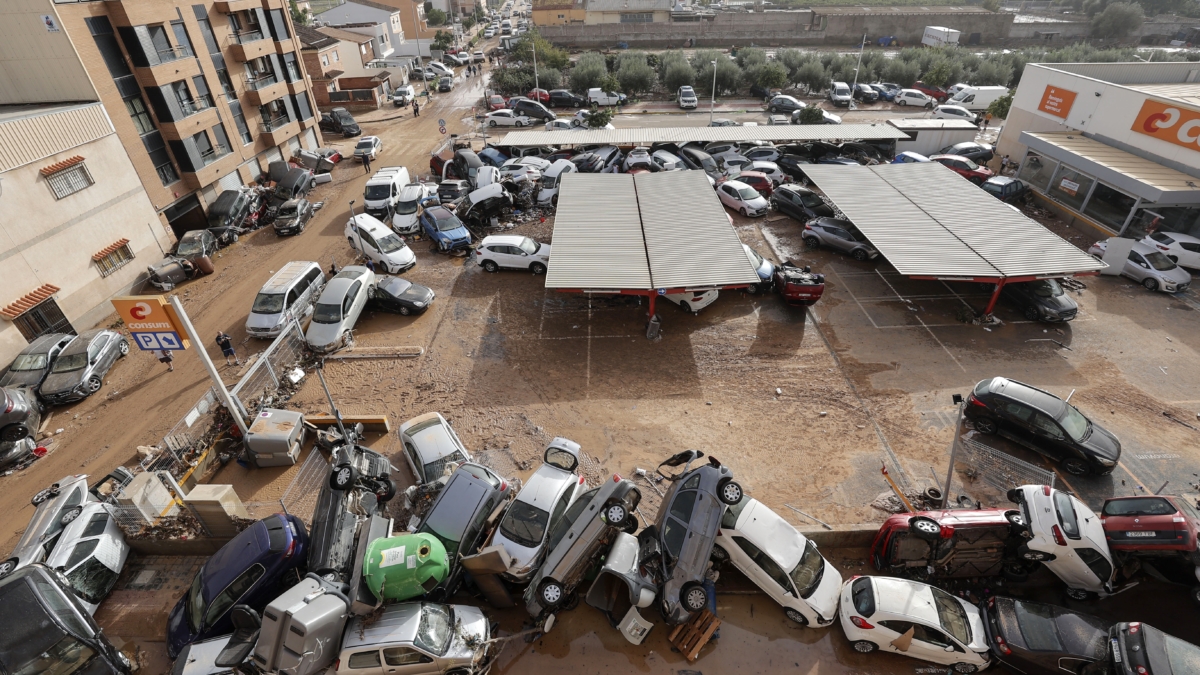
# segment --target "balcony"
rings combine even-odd
[[[277,146],[282,144],[288,139],[300,133],[300,126],[299,122],[291,121],[285,116],[280,116],[269,120],[265,120],[258,126],[262,137],[267,141],[269,145]]]
[[[193,100],[179,100],[179,105],[185,116],[183,119],[199,113],[206,110],[213,108],[213,102],[210,95],[198,97]]]
[[[135,67],[135,73],[140,84],[145,87],[154,86],[164,86],[183,79],[190,79],[202,73],[198,58],[177,58],[171,61],[148,67]]]
[[[218,178],[225,175],[234,170],[241,161],[240,154],[217,148],[201,155],[204,165],[193,172],[183,171],[180,176],[186,186],[190,189],[201,189],[216,182]]]
[[[245,11],[263,7],[263,3],[259,0],[218,0],[214,4],[215,9],[219,12],[226,14],[232,14],[241,11]]]
[[[191,137],[200,131],[210,128],[221,121],[217,113],[217,109],[210,104],[205,107],[198,107],[193,104],[194,111],[184,118],[174,122],[168,122],[160,120],[160,130],[164,139],[169,140],[180,140]]]
[[[218,147],[205,152],[201,153],[201,158],[205,167],[206,167],[230,154],[231,150],[228,148],[222,147]]]
[[[226,42],[226,47],[228,51],[236,61],[245,62],[258,58],[276,51],[274,42],[265,38],[263,30],[250,30],[231,34]]]
[[[244,95],[246,102],[256,107],[260,106],[277,99],[288,93],[289,89],[287,83],[277,80],[272,74],[255,82],[257,86],[251,88],[249,79],[247,82],[247,90]]]
[[[261,30],[246,30],[248,31],[243,31],[232,33],[231,40],[235,43],[244,45],[264,39],[264,32]]]

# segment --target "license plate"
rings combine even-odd
[[[1121,663],[1122,659],[1117,639],[1114,638],[1110,640],[1111,643],[1113,656],[1112,656],[1114,663]]]
[[[1154,537],[1157,533],[1153,531],[1130,531],[1126,532],[1126,536],[1131,538],[1136,537]]]

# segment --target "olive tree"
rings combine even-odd
[[[639,94],[649,92],[654,86],[657,79],[653,68],[649,66],[643,54],[633,52],[626,58],[622,58],[619,63],[616,75],[622,90],[629,94]]]

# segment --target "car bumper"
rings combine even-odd
[[[255,328],[247,327],[246,330],[249,336],[257,338],[273,338],[278,336],[282,330],[282,326],[278,327],[272,328]]]
[[[753,210],[747,209],[747,215],[750,217],[759,217],[764,215],[768,212],[769,208],[762,208],[757,210]]]
[[[79,401],[87,397],[87,394],[80,393],[72,391],[51,394],[41,393],[41,397],[47,404],[54,405],[59,405]]]
[[[1042,313],[1040,316],[1041,320],[1047,322],[1065,322],[1073,320],[1077,315],[1077,311],[1073,311],[1069,312],[1065,312],[1054,314],[1050,314]]]
[[[417,264],[415,259],[411,262],[406,264],[400,265],[395,265],[389,266],[388,270],[390,273],[397,274],[405,272],[413,268]]]
[[[298,226],[289,226],[291,227],[280,228],[278,227],[274,228],[276,234],[281,236],[286,235],[290,235],[299,233],[300,229]]]
[[[1162,287],[1165,292],[1178,293],[1186,291],[1190,285],[1190,283],[1173,284],[1164,283]]]

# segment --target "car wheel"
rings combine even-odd
[[[495,262],[491,260],[485,260],[482,265],[486,272],[493,273],[497,272],[499,268]]]
[[[739,210],[740,214],[744,217],[749,217],[748,214],[748,210],[744,207]]]
[[[711,560],[717,563],[723,563],[731,559],[728,553],[725,549],[718,545],[714,545],[710,557]]]
[[[14,558],[5,561],[4,563],[0,564],[0,578],[5,577],[15,571],[19,562],[18,559]]]
[[[611,525],[617,525],[623,523],[627,518],[629,514],[624,505],[620,503],[613,503],[605,507],[604,514],[605,520]]]
[[[87,388],[89,393],[93,393],[99,390],[102,386],[102,382],[101,378],[97,375],[92,375],[87,382]]]
[[[1191,588],[1190,596],[1194,604],[1200,605],[1200,586]],[[0,575],[2,575],[1,571]]]
[[[896,103],[900,106],[905,106],[906,104],[905,100],[901,100]]]
[[[701,584],[694,582],[684,585],[680,593],[680,600],[684,607],[690,612],[697,612],[706,608],[708,604],[708,594],[706,589]]]
[[[867,252],[863,249],[857,249],[852,253],[852,257],[856,260],[860,262],[864,262],[868,260],[868,256]]]
[[[923,516],[917,516],[909,519],[909,531],[917,538],[927,541],[935,541],[940,538],[942,529],[940,525],[936,521],[931,518]]]
[[[382,490],[376,492],[376,494],[380,503],[386,503],[395,497],[397,490],[396,484],[392,479],[383,480]]]
[[[1082,601],[1089,600],[1094,594],[1086,590],[1074,588],[1067,588],[1066,593],[1067,597],[1073,600]]]
[[[1028,580],[1029,574],[1025,566],[1019,563],[1008,563],[1002,566],[1001,572],[1004,579],[1011,582],[1023,582]]]
[[[735,505],[741,502],[744,496],[744,491],[738,483],[729,478],[726,478],[717,484],[717,495],[720,501],[728,505]]]
[[[996,421],[988,417],[980,417],[973,420],[974,429],[982,434],[988,435],[995,434],[997,430],[997,426]]]
[[[953,666],[953,669],[956,673],[967,674],[975,673],[978,669],[977,665],[966,663],[958,663]]]
[[[546,608],[553,608],[562,602],[565,594],[564,589],[561,584],[553,580],[547,580],[542,583],[538,592],[541,602]]]
[[[983,183],[983,179],[979,177],[970,177],[968,179],[971,184],[978,186]]]
[[[680,307],[686,312],[692,312],[691,308],[690,307],[687,302],[680,302]]]
[[[874,643],[869,641],[863,640],[854,642],[853,645],[854,650],[859,653],[864,654],[870,653],[876,651],[879,647]]]
[[[636,533],[640,526],[638,519],[631,513],[622,524],[621,528],[623,532],[632,535]]]
[[[66,526],[72,522],[82,513],[82,506],[77,506],[62,513],[59,519],[61,525]]]
[[[1027,320],[1032,321],[1038,321],[1040,317],[1038,311],[1035,307],[1030,306],[1025,308],[1024,312],[1024,316]]]
[[[358,479],[357,471],[354,466],[348,463],[344,463],[337,466],[331,474],[329,481],[331,489],[339,491],[344,491],[351,488]]]
[[[788,619],[802,626],[808,626],[809,624],[807,617],[794,608],[785,608],[785,614]]]
[[[236,232],[231,235],[231,243],[235,243],[239,240],[239,236]]]
[[[401,306],[399,309],[399,313],[404,316],[411,315],[412,311],[409,307],[405,306]]]
[[[29,430],[26,425],[19,423],[15,423],[7,426],[0,432],[0,440],[7,442],[17,442],[29,436]]]
[[[1158,283],[1155,279],[1151,278],[1147,278],[1141,283],[1145,288],[1150,291],[1157,291],[1159,287]]]
[[[758,295],[761,290],[758,284],[752,284],[746,288],[746,292],[751,295]]]
[[[357,250],[357,248],[353,237],[348,237],[348,242],[350,246],[353,250]]]
[[[1013,526],[1019,528],[1026,528],[1028,525],[1024,517],[1019,511],[1012,510],[1006,512],[1005,515],[1006,520]]]
[[[40,491],[33,496],[31,500],[32,505],[36,507],[38,506],[50,498],[55,496],[58,494],[58,490],[53,487],[49,487]]]
[[[815,237],[809,237],[804,239],[804,243],[806,250],[811,251],[816,251],[819,247],[819,240]]]
[[[1062,463],[1063,468],[1069,473],[1075,476],[1085,476],[1091,474],[1091,467],[1083,460],[1078,458],[1072,457],[1064,460]]]
[[[1052,555],[1045,552],[1026,548],[1022,548],[1018,554],[1021,559],[1030,562],[1046,562],[1051,560]]]
[[[127,355],[129,351],[129,345],[126,340],[122,339],[118,346],[119,353],[122,357]]]
[[[533,263],[529,268],[532,274],[536,275],[540,275],[545,274],[546,270],[546,266],[541,263]]]

